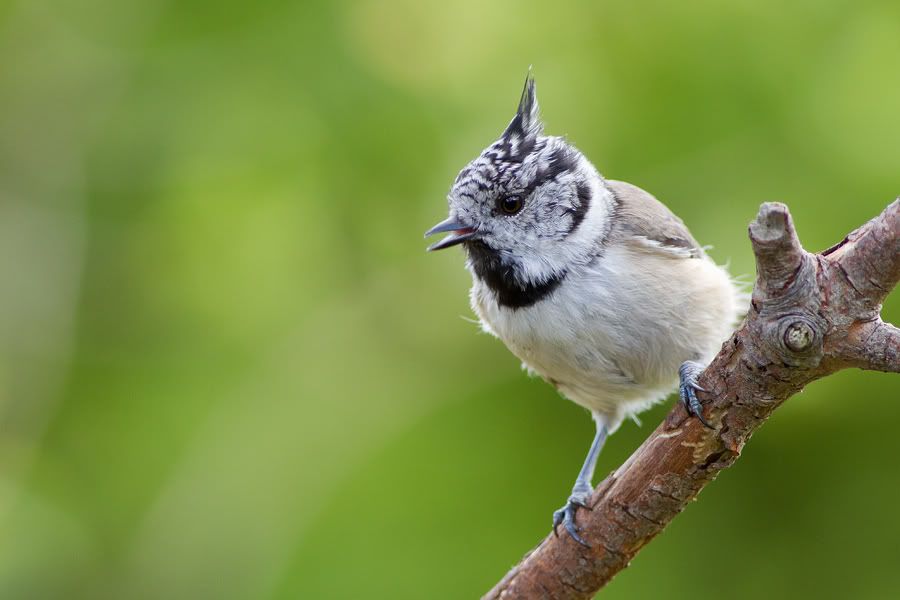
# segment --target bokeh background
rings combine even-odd
[[[104,598],[469,598],[483,592],[549,530],[551,512],[564,501],[593,433],[590,418],[538,380],[527,379],[510,353],[471,323],[461,251],[426,255],[421,232],[446,215],[445,194],[458,169],[500,133],[513,113],[528,66],[533,64],[548,132],[567,135],[610,177],[636,182],[667,202],[736,274],[754,275],[745,229],[763,200],[789,202],[805,247],[822,250],[877,213],[900,192],[900,4],[894,1],[572,2],[365,0],[345,2],[6,0],[0,8],[0,598]],[[739,463],[711,486],[603,592],[605,598],[888,598],[900,591],[900,439],[900,377],[847,371],[816,383],[786,404],[747,446]],[[664,416],[663,405],[613,437],[600,461],[599,475],[618,466]],[[900,322],[900,294],[884,310]]]

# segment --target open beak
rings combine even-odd
[[[474,237],[476,232],[475,228],[464,224],[452,216],[434,226],[425,233],[425,238],[438,233],[452,232],[440,241],[428,247],[428,251],[440,250],[457,245]]]

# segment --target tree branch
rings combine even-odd
[[[699,379],[705,414],[716,429],[706,429],[677,403],[665,420],[623,465],[596,487],[590,502],[592,510],[579,512],[579,527],[592,548],[584,548],[566,536],[549,535],[515,567],[484,597],[492,599],[531,598],[590,598],[606,584],[722,470],[734,463],[750,436],[778,406],[810,382],[847,367],[900,373],[900,330],[880,320],[880,304],[900,279],[900,200],[895,201],[876,217],[821,254],[807,253],[799,243],[787,206],[776,203],[763,204],[749,230],[758,271],[749,314]]]
[[[880,304],[900,279],[900,238],[897,234],[896,225],[900,217],[900,197],[885,209],[882,214],[851,233],[839,244],[827,250],[823,254],[838,262],[855,289],[861,294]]]
[[[879,319],[862,324],[854,329],[851,334],[852,340],[847,349],[848,362],[861,369],[900,373],[900,329]]]

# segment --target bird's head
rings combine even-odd
[[[448,195],[449,217],[429,230],[426,234],[449,233],[445,238],[429,247],[433,251],[463,243],[469,256],[469,265],[477,270],[485,261],[522,286],[543,282],[564,273],[573,261],[585,256],[592,245],[608,226],[609,191],[600,175],[583,154],[561,137],[545,136],[540,118],[534,79],[529,72],[515,116],[500,137],[460,171]]]

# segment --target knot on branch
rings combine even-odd
[[[815,368],[819,365],[823,356],[823,344],[830,325],[820,311],[821,294],[818,278],[818,264],[814,256],[804,250],[800,244],[788,208],[780,203],[764,203],[755,220],[750,224],[749,232],[757,264],[757,278],[751,302],[757,318],[751,320],[750,330],[755,331],[760,354],[777,367]]]
[[[795,367],[812,368],[817,366],[821,360],[823,355],[824,324],[817,322],[817,320],[803,315],[795,314],[782,316],[776,323],[773,334],[772,347],[778,350],[782,363]]]
[[[812,326],[801,318],[797,320],[790,322],[785,331],[782,339],[785,345],[790,351],[800,353],[809,350],[812,346],[816,338],[815,332]]]

